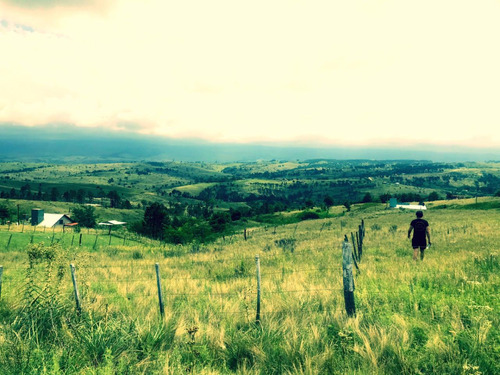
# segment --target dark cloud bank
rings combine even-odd
[[[221,162],[281,159],[286,160],[301,160],[322,158],[329,159],[416,160],[427,160],[444,162],[463,161],[477,161],[500,160],[500,149],[481,149],[452,146],[442,147],[427,145],[417,145],[413,147],[345,147],[335,146],[327,147],[280,145],[215,143],[193,139],[174,139],[141,135],[131,132],[119,132],[90,128],[81,128],[64,124],[55,124],[30,128],[12,124],[0,124],[0,161],[80,162],[117,162],[147,160],[165,161],[170,160]]]

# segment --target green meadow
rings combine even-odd
[[[238,232],[208,244],[170,245],[113,232],[110,243],[108,233],[82,229],[84,244],[75,243],[79,233],[37,232],[27,226],[23,233],[0,227],[0,263],[3,267],[0,307],[0,374],[394,374],[496,374],[500,372],[500,307],[499,288],[500,198],[482,198],[476,199],[431,202],[424,216],[431,226],[432,246],[426,250],[424,261],[414,262],[407,234],[413,211],[387,210],[385,204],[354,204],[348,213],[340,207],[331,207],[332,217],[295,223],[247,228],[247,237]],[[356,231],[362,219],[365,223],[366,233],[362,256],[355,274],[356,317],[348,317],[344,307],[342,278],[342,243],[344,236]],[[257,295],[256,256],[259,256],[261,275],[261,302],[260,321],[256,322]],[[73,263],[82,310],[76,308],[69,263]],[[165,316],[160,314],[155,263],[159,266]],[[7,250],[6,245],[11,234],[12,239]]]

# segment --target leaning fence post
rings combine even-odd
[[[11,242],[12,236],[12,234],[10,234],[8,242],[6,248],[8,251]]]
[[[344,296],[346,312],[348,316],[352,316],[356,314],[354,296],[354,288],[355,290],[354,282],[352,266],[352,245],[347,241],[347,237],[346,235],[342,247],[342,251],[343,263],[342,261],[343,275]]]
[[[257,298],[256,319],[256,324],[260,324],[260,320],[261,300],[261,284],[260,263],[260,258],[258,254],[255,258],[256,263],[257,283]]]
[[[3,267],[1,264],[0,267],[0,298],[1,300],[2,284],[3,271]]]
[[[359,260],[359,254],[356,247],[356,244],[353,232],[351,232],[351,239],[353,246],[354,254],[359,262],[360,258]]]
[[[80,314],[81,312],[81,307],[79,293],[78,291],[76,279],[75,268],[74,264],[70,264],[71,273],[74,290],[76,305],[77,312]]]
[[[161,284],[161,280],[159,267],[159,263],[156,263],[155,266],[157,282],[158,294],[159,304],[160,312],[162,319],[164,316],[164,304],[162,291]]]
[[[355,234],[356,236],[356,241],[358,249],[358,256],[361,261],[362,253],[362,246],[361,239],[359,235],[359,234],[358,230]]]
[[[79,246],[83,245],[82,244],[82,235],[84,234],[80,233],[79,240]]]

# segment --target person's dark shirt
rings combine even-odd
[[[426,238],[426,230],[429,225],[427,221],[423,219],[417,218],[412,221],[410,225],[413,227],[413,239],[418,241],[421,242],[425,242]]]

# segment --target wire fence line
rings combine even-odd
[[[180,263],[166,262],[153,264],[145,264],[145,260],[138,259],[124,264],[92,264],[84,262],[78,267],[71,266],[77,305],[86,308],[109,308],[111,304],[118,304],[112,308],[124,308],[133,309],[136,303],[143,304],[151,304],[158,292],[160,315],[164,315],[164,300],[168,301],[169,307],[173,309],[190,300],[203,300],[204,308],[224,314],[248,314],[257,305],[257,322],[261,314],[273,314],[272,310],[260,310],[260,301],[263,296],[274,302],[274,296],[294,296],[303,294],[322,303],[325,297],[334,302],[334,309],[341,304],[339,300],[342,292],[342,267],[329,265],[292,267],[283,263],[300,257],[318,253],[311,250],[296,252],[284,249],[278,254],[267,253],[263,260],[263,269],[268,264],[273,270],[260,273],[260,256],[252,257],[240,256],[206,260],[183,259]],[[387,298],[402,298],[416,294],[417,287],[413,278],[404,288],[384,290],[377,290],[376,285],[369,283],[356,290],[362,302],[366,305],[368,300],[375,304],[381,295]],[[16,266],[0,267],[5,279],[3,285],[13,289],[19,289],[19,283],[23,283],[22,270],[27,270],[27,266]],[[466,277],[471,270],[433,270],[400,269],[400,273],[413,273],[422,275]],[[354,247],[351,254],[354,261],[361,261],[364,226],[359,231],[356,238],[351,234]],[[378,275],[387,275],[387,270],[374,268],[362,272],[363,281],[378,279]],[[181,267],[194,266],[209,267],[204,270],[212,274],[205,276],[186,276],[187,270]],[[304,279],[294,278],[296,274],[306,275],[310,273],[317,273],[323,277],[309,282]],[[289,310],[274,310],[275,313],[291,312],[295,306],[284,297],[280,302],[292,306]],[[195,285],[201,291],[196,291],[190,281],[216,283],[212,285]],[[225,268],[214,271],[210,266],[226,262]],[[82,301],[78,301],[79,297],[76,280],[81,283]],[[257,265],[256,273],[245,262],[255,261]],[[473,270],[475,275],[492,274],[488,271]],[[228,310],[222,306],[241,305],[241,310],[235,311],[233,306]],[[317,262],[325,261],[324,255],[313,259]],[[221,308],[213,307],[214,300],[218,300]],[[160,267],[166,267],[167,271],[160,275]],[[251,281],[257,277],[257,290]],[[287,282],[280,278],[275,275],[287,276]],[[2,278],[0,275],[0,299],[1,293]],[[16,278],[9,273],[15,270]],[[292,278],[296,285],[288,282]],[[160,286],[163,281],[167,286]]]

